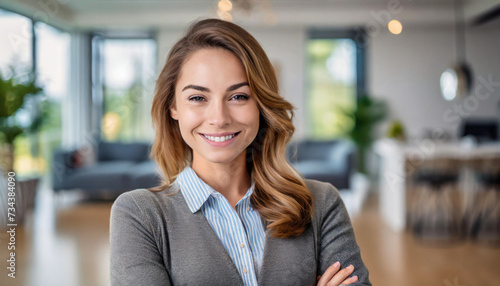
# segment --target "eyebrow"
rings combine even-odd
[[[211,92],[211,90],[209,88],[197,85],[195,85],[191,84],[186,86],[181,90],[184,91],[187,89],[194,89],[203,92]],[[235,84],[227,88],[227,92],[233,91],[243,86],[248,86],[250,85],[246,82],[242,82],[242,83]]]

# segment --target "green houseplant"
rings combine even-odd
[[[355,110],[348,112],[344,111],[344,114],[351,118],[353,123],[352,128],[346,131],[346,135],[356,144],[358,153],[358,171],[363,174],[367,174],[366,163],[366,152],[376,138],[373,132],[376,125],[386,118],[387,114],[387,106],[385,102],[381,100],[372,98],[366,95],[357,98],[357,104]]]
[[[0,169],[0,178],[3,169],[5,177],[9,172],[14,171],[14,143],[16,138],[23,133],[27,133],[37,141],[37,136],[44,120],[47,115],[45,111],[45,102],[42,97],[42,89],[36,82],[36,78],[31,72],[25,76],[15,76],[14,68],[12,70],[11,77],[5,77],[0,71],[0,148],[3,153],[0,157],[0,162],[3,166]],[[16,214],[15,223],[22,224],[27,213],[33,208],[36,192],[40,178],[38,177],[31,177],[22,179],[16,178],[16,200],[15,209]],[[6,188],[0,190],[0,196],[7,197]],[[24,108],[24,115],[19,120],[18,115]],[[34,143],[38,146],[38,142]]]
[[[399,120],[396,119],[391,122],[386,133],[386,136],[389,138],[395,139],[400,141],[404,141],[406,136],[405,135],[405,129],[403,123]]]
[[[17,76],[5,77],[0,72],[0,141],[5,153],[2,157],[4,158],[2,163],[6,173],[13,171],[14,157],[14,142],[17,136],[21,135],[22,133],[27,132],[34,135],[41,127],[43,119],[43,112],[36,112],[30,113],[30,119],[20,122],[16,116],[21,109],[25,108],[29,97],[35,100],[41,97],[42,88],[36,82],[36,77],[32,74],[22,77],[15,77]]]

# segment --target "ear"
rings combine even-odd
[[[177,111],[175,104],[169,109],[171,117],[175,120],[178,120],[178,116]]]

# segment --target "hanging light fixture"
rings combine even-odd
[[[217,14],[220,19],[228,21],[232,21],[233,19],[232,12],[238,13],[242,13],[241,15],[248,17],[255,17],[259,18],[267,25],[271,26],[276,24],[278,20],[270,0],[263,0],[259,1],[251,0],[219,0],[217,3]]]
[[[230,0],[220,0],[218,3],[217,15],[218,15],[220,19],[227,21],[232,21],[232,16],[230,12],[232,10],[233,6]]]
[[[403,29],[402,23],[400,21],[393,19],[388,24],[388,29],[392,34],[397,35],[401,34],[401,33]]]
[[[455,12],[455,29],[456,63],[454,66],[447,69],[443,72],[440,78],[440,86],[442,95],[446,101],[450,101],[460,97],[465,97],[470,92],[472,85],[472,70],[466,62],[465,41],[465,28],[463,8],[463,0],[454,0]]]

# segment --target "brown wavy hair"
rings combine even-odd
[[[233,23],[216,19],[204,19],[192,24],[185,35],[172,48],[157,81],[151,113],[156,133],[150,156],[157,162],[164,176],[161,186],[149,189],[157,192],[166,189],[175,181],[178,175],[192,160],[192,150],[182,139],[178,123],[171,116],[169,111],[175,100],[175,88],[183,65],[192,54],[200,49],[221,48],[233,53],[243,64],[251,91],[255,96],[260,113],[260,122],[257,136],[247,148],[247,168],[255,181],[255,188],[251,198],[251,204],[265,220],[272,236],[278,238],[297,237],[305,231],[313,216],[313,197],[301,175],[290,165],[285,156],[286,148],[295,130],[292,122],[294,107],[279,94],[277,79],[272,65],[263,49],[254,37],[241,27]]]

